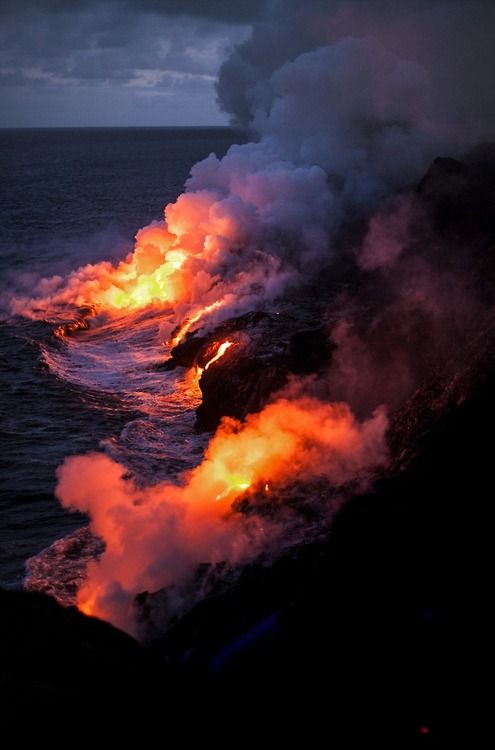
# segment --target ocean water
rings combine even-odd
[[[197,385],[183,373],[166,373],[157,367],[165,357],[156,313],[138,315],[103,324],[63,339],[54,335],[53,322],[10,315],[6,308],[5,297],[19,286],[26,289],[39,277],[63,274],[87,262],[121,259],[131,250],[136,230],[163,216],[163,207],[179,195],[192,165],[213,151],[221,157],[232,143],[239,142],[241,135],[227,128],[140,128],[130,129],[0,130],[0,166],[2,177],[0,193],[0,349],[0,586],[14,587],[22,585],[26,561],[86,525],[86,518],[62,509],[54,496],[57,468],[67,456],[102,449],[126,464],[143,483],[170,477],[198,461],[205,443],[191,430],[198,398]],[[66,543],[62,553],[71,557]],[[43,557],[38,570],[46,568]]]

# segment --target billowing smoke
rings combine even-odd
[[[262,488],[272,492],[282,485],[300,478],[325,477],[331,485],[338,487],[359,479],[365,481],[370,472],[386,462],[385,434],[387,419],[383,409],[378,409],[368,421],[358,422],[345,404],[328,404],[309,397],[296,399],[279,399],[257,414],[249,416],[244,424],[226,418],[210,442],[203,462],[186,476],[179,486],[165,483],[142,489],[126,476],[126,468],[101,454],[69,458],[58,471],[57,495],[64,506],[91,514],[91,530],[105,541],[106,549],[101,560],[90,564],[87,583],[79,593],[78,602],[83,611],[98,615],[131,632],[135,632],[134,597],[138,593],[184,582],[199,562],[219,562],[242,563],[254,558],[276,532],[276,525],[267,518],[247,517],[232,510],[232,501],[247,491]]]
[[[221,69],[218,86],[219,101],[237,125],[256,129],[257,124],[280,107],[281,86],[292,86],[295,100],[313,102],[313,107],[305,111],[306,118],[317,123],[312,132],[319,131],[325,142],[332,130],[333,112],[343,106],[356,113],[355,125],[369,126],[373,130],[380,125],[397,129],[397,134],[402,136],[423,134],[429,142],[436,139],[445,155],[453,149],[463,149],[493,137],[495,103],[489,94],[495,65],[495,50],[492,43],[495,14],[494,4],[480,0],[306,0],[272,0],[265,21],[256,25],[250,38],[238,47]],[[301,71],[304,65],[309,75],[312,62],[305,54],[317,50],[317,57],[333,56],[334,66],[339,46],[363,42],[367,39],[367,48],[378,56],[369,53],[366,70],[353,67],[351,57],[340,56],[340,71],[320,68],[307,91],[308,77],[289,80],[284,71]],[[343,101],[334,101],[331,80],[336,74],[340,76]],[[381,70],[386,53],[399,62],[399,67],[386,71]],[[395,107],[405,115],[394,122],[389,117]],[[390,94],[400,86],[397,103],[390,102]],[[399,161],[409,161],[409,154],[399,154]],[[402,81],[393,83],[395,74],[402,75]],[[295,126],[292,121],[286,131]]]
[[[495,54],[488,30],[494,27],[495,9],[485,2],[391,2],[313,2],[270,3],[271,12],[223,66],[218,87],[220,103],[255,136],[254,142],[232,147],[222,160],[212,155],[194,167],[183,194],[165,209],[165,220],[138,232],[135,251],[117,267],[107,263],[86,266],[65,277],[41,281],[30,296],[12,300],[14,312],[38,314],[59,304],[92,305],[111,311],[138,308],[152,304],[173,304],[177,323],[187,315],[195,315],[206,305],[215,304],[215,319],[257,306],[273,298],[332,260],[335,237],[343,219],[371,213],[383,197],[416,181],[436,154],[455,154],[493,135],[495,104],[489,92]]]
[[[203,462],[178,485],[162,484],[142,489],[126,476],[126,469],[101,454],[68,459],[59,472],[58,495],[64,505],[90,514],[93,531],[105,540],[106,550],[101,560],[90,565],[88,582],[80,593],[80,606],[132,631],[133,595],[186,580],[198,562],[242,562],[254,556],[274,529],[231,509],[232,502],[244,491],[322,475],[336,488],[365,476],[386,461],[384,404],[394,407],[410,393],[432,350],[439,357],[469,329],[464,320],[458,331],[451,310],[469,310],[469,320],[476,318],[477,304],[457,271],[432,262],[413,236],[424,207],[405,190],[419,178],[435,155],[455,155],[494,135],[495,100],[490,93],[495,60],[493,37],[495,7],[486,2],[308,2],[271,2],[268,16],[222,67],[218,89],[221,104],[254,137],[252,142],[231,148],[221,160],[213,154],[193,167],[183,195],[165,208],[165,219],[138,232],[135,250],[117,266],[105,262],[80,268],[68,276],[41,281],[30,296],[11,300],[14,312],[37,315],[62,305],[90,305],[114,315],[152,305],[169,306],[176,314],[169,330],[187,318],[201,325],[207,312],[214,320],[265,304],[333,260],[339,231],[350,219],[369,220],[367,234],[356,252],[357,265],[363,273],[380,276],[378,295],[366,298],[366,318],[362,319],[359,294],[333,302],[341,314],[329,333],[336,348],[328,379],[299,384],[289,397],[277,400],[242,424],[225,421],[211,442]],[[317,390],[323,398],[306,395]]]
[[[316,263],[327,251],[330,233],[337,227],[340,215],[339,203],[328,188],[324,171],[318,166],[295,166],[267,145],[259,143],[233,147],[221,161],[213,155],[193,168],[184,193],[165,209],[166,222],[153,224],[137,233],[135,250],[116,267],[105,262],[80,268],[68,276],[44,279],[36,285],[32,299],[17,296],[11,302],[12,312],[37,315],[61,306],[93,305],[108,312],[133,310],[153,304],[174,306],[177,322],[211,304],[223,308],[222,316],[251,307],[280,295],[290,282],[295,283],[307,267],[314,269]]]

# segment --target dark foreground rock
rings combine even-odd
[[[0,629],[2,710],[7,718],[21,720],[25,714],[40,716],[56,707],[58,712],[71,711],[82,702],[86,702],[96,710],[100,699],[109,691],[120,691],[119,684],[129,683],[143,670],[143,650],[133,639],[109,625],[93,618],[87,618],[72,608],[64,609],[51,598],[42,594],[0,590]]]
[[[65,608],[43,593],[0,590],[0,712],[3,730],[15,733],[16,742],[27,736],[38,742],[47,738],[57,746],[63,737],[74,737],[86,744],[101,741],[101,732],[111,732],[112,741],[127,739],[129,731],[139,731],[140,738],[163,731],[164,722],[170,732],[181,727],[184,735],[188,735],[188,727],[183,725],[189,702],[201,709],[200,690],[204,689],[201,679],[191,679],[191,671],[186,665],[177,669],[172,665],[163,663],[131,637],[107,623],[84,615],[73,607]]]

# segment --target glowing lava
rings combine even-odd
[[[212,364],[220,359],[230,347],[234,345],[234,342],[228,341],[222,343],[219,347],[215,356],[210,359],[204,367],[196,366],[196,379],[199,381],[204,371],[208,370],[208,369]]]
[[[226,341],[220,345],[216,355],[207,362],[204,368],[205,371],[215,362],[219,360],[225,353],[234,343],[230,341]]]
[[[94,608],[95,601],[94,603],[95,596],[88,595],[87,598],[82,601],[78,601],[77,607],[84,615],[92,616],[96,613],[94,612],[95,606]]]
[[[215,499],[217,502],[231,495],[233,496],[233,499],[239,494],[248,490],[251,485],[250,482],[238,477],[229,477],[228,481],[228,485],[221,493],[217,494]]]
[[[189,331],[193,325],[197,323],[209,314],[223,306],[224,302],[223,300],[219,300],[201,309],[183,322],[174,336],[171,341],[166,343],[173,347],[178,345]]]

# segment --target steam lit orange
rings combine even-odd
[[[132,633],[135,629],[133,604],[136,593],[156,590],[185,580],[199,562],[242,561],[252,557],[262,542],[263,529],[231,509],[233,501],[247,491],[269,491],[281,483],[301,477],[326,476],[335,486],[355,478],[384,461],[386,417],[382,411],[360,424],[346,405],[322,403],[315,398],[296,398],[276,401],[242,423],[226,418],[211,441],[200,465],[182,477],[181,485],[162,483],[142,489],[129,479],[126,468],[101,454],[69,458],[60,469],[57,493],[63,505],[90,514],[92,531],[106,542],[102,557],[88,566],[88,579],[77,595],[80,609],[108,620]],[[221,208],[217,191],[201,191],[185,193],[165,208],[165,221],[139,231],[134,249],[117,267],[105,262],[80,268],[66,279],[62,290],[54,280],[53,294],[44,297],[44,305],[68,303],[119,314],[155,305],[172,307],[179,327],[169,344],[178,345],[192,328],[208,316],[238,300],[244,289],[248,298],[259,283],[266,283],[266,266],[253,263],[221,278],[226,252],[243,244],[242,221]],[[235,342],[225,340],[204,367],[215,364]],[[277,271],[279,264],[275,258],[269,269]]]
[[[87,265],[70,274],[61,290],[54,276],[54,294],[46,293],[50,286],[44,282],[41,301],[37,300],[38,309],[68,303],[79,307],[90,305],[110,313],[130,312],[152,305],[184,305],[196,311],[176,339],[177,344],[188,329],[203,315],[203,310],[208,311],[222,305],[225,289],[218,275],[211,270],[215,268],[227,245],[236,239],[235,221],[210,210],[219,197],[214,193],[210,194],[183,193],[176,202],[165,207],[166,221],[148,226],[138,232],[134,249],[126,258],[115,266],[108,262]],[[28,301],[23,300],[24,308]]]
[[[134,633],[133,596],[142,591],[151,591],[185,580],[198,562],[242,561],[251,558],[262,541],[263,529],[245,525],[243,514],[232,514],[231,503],[244,492],[257,487],[266,491],[283,482],[303,477],[325,476],[334,486],[353,480],[385,461],[386,452],[384,436],[388,420],[381,409],[363,424],[356,420],[347,405],[323,403],[313,397],[281,399],[265,407],[260,413],[250,415],[244,423],[226,418],[210,442],[203,460],[197,468],[185,475],[181,486],[165,483],[142,489],[126,477],[127,469],[101,453],[69,458],[59,470],[57,494],[64,506],[90,513],[92,531],[104,540],[106,548],[100,560],[89,565],[87,581],[78,594],[78,607]]]
[[[144,307],[156,302],[173,302],[181,297],[183,280],[179,272],[187,258],[187,251],[173,246],[176,239],[165,227],[152,226],[144,229],[138,234],[135,248],[132,254],[114,268],[109,269],[107,264],[100,264],[102,273],[81,292],[89,297],[86,301],[108,310],[131,310]]]
[[[224,304],[222,300],[219,300],[201,309],[192,316],[186,319],[180,327],[178,331],[170,342],[168,342],[173,348],[181,342],[192,326],[201,320],[210,313],[220,308]]]

